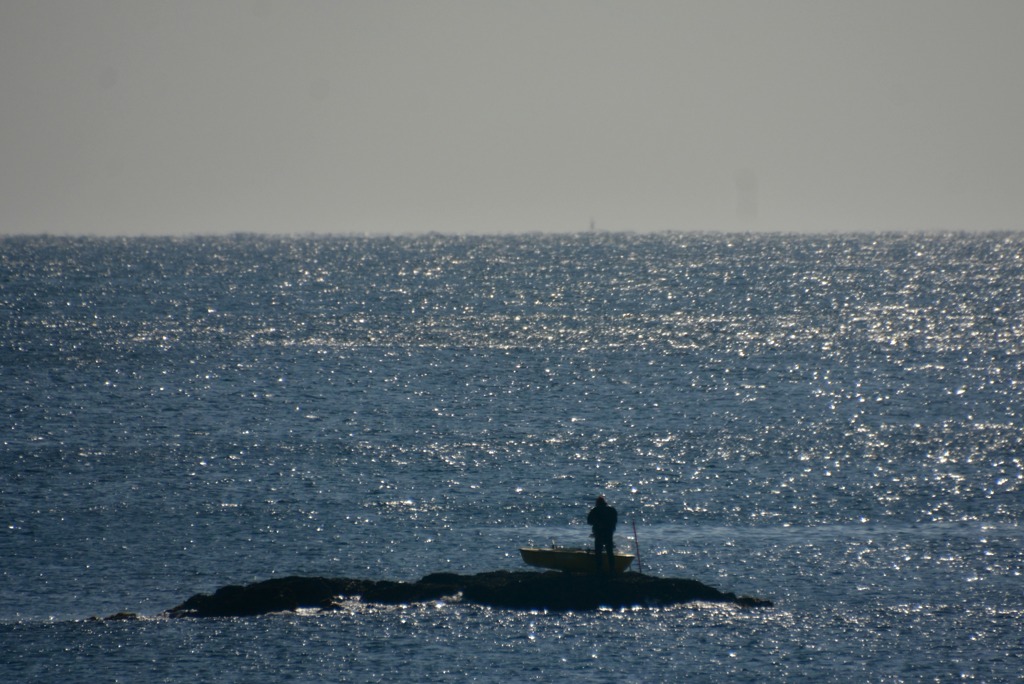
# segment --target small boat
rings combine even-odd
[[[594,573],[597,567],[593,550],[560,548],[543,549],[539,548],[520,548],[520,553],[525,563],[532,566],[569,572],[586,573]],[[622,574],[631,564],[636,556],[629,554],[614,553],[614,574]],[[602,554],[601,561],[601,569],[606,572],[608,568],[607,556]]]

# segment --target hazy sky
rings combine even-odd
[[[377,233],[559,231],[610,230],[1016,230],[1024,227],[1024,3],[1020,0],[819,0],[517,1],[172,0],[0,0],[0,234],[299,232]]]

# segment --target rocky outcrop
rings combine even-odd
[[[696,601],[729,603],[746,607],[767,607],[772,605],[770,601],[722,592],[694,580],[662,578],[633,573],[610,577],[550,572],[517,572],[500,571],[473,575],[442,573],[428,575],[413,583],[317,577],[284,577],[242,586],[236,585],[222,587],[213,594],[197,594],[165,613],[171,617],[212,617],[249,616],[308,608],[335,610],[340,599],[355,598],[367,603],[400,604],[442,600],[457,600],[496,607],[513,609],[592,610],[601,607],[664,606]]]

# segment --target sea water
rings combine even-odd
[[[1016,681],[1024,670],[1024,241],[1021,235],[591,235],[451,237],[6,238],[0,248],[0,680],[57,682],[514,681]],[[775,608],[754,610],[707,604],[566,613],[500,610],[450,601],[387,607],[351,602],[330,615],[305,611],[243,619],[169,620],[159,614],[195,593],[289,574],[413,581],[428,573],[521,570],[520,545],[589,545],[585,513],[601,493],[619,510],[618,548],[639,551],[643,573],[696,579],[723,590],[771,599]],[[139,614],[136,621],[91,621],[122,610]]]

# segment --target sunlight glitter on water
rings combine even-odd
[[[286,239],[249,237],[163,241],[5,240],[0,297],[10,315],[1,322],[6,428],[0,490],[7,505],[0,594],[18,663],[61,682],[90,674],[69,655],[54,669],[45,646],[53,636],[117,671],[176,681],[171,662],[193,679],[236,677],[279,681],[289,671],[313,680],[471,678],[483,681],[575,678],[756,681],[767,669],[783,680],[834,681],[970,677],[997,682],[1018,648],[1024,471],[1019,378],[1024,377],[1024,244],[1018,236],[789,236],[595,235],[518,238]],[[612,499],[628,529],[616,543],[640,546],[646,572],[699,579],[728,591],[770,597],[777,609],[749,613],[702,605],[663,611],[504,615],[454,603],[375,612],[364,605],[332,616],[278,616],[213,624],[71,625],[59,621],[127,609],[153,615],[194,592],[290,573],[411,580],[438,570],[468,572],[524,568],[515,549],[528,543],[590,544],[581,516],[599,492]],[[944,659],[908,660],[913,652],[942,653]]]

